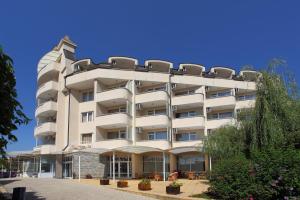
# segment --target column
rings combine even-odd
[[[177,170],[177,159],[176,155],[172,154],[170,154],[170,172],[172,172],[176,170]]]
[[[113,181],[115,181],[115,152],[113,152]]]
[[[166,165],[165,167],[166,163],[165,152],[163,152],[163,180],[166,181],[166,167],[165,169]]]
[[[39,174],[41,177],[41,167],[42,161],[42,157],[40,156],[39,170]]]

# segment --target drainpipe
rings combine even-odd
[[[173,117],[172,102],[172,83],[171,78],[173,75],[174,74],[169,74],[169,95],[168,93],[169,97],[169,105],[170,103],[169,108],[169,114],[171,118],[170,123],[171,126],[169,127],[171,127],[170,132],[170,137],[171,147],[173,147],[173,123],[172,125]]]
[[[68,90],[68,123],[67,127],[68,125],[67,130],[67,142],[66,146],[61,150],[63,151],[67,150],[66,149],[69,145],[69,138],[70,122],[70,107],[71,101],[70,97],[71,89],[68,88],[66,86],[66,78],[69,76],[65,76],[64,87],[68,89],[66,90]]]

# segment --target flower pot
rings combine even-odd
[[[141,190],[146,191],[147,190],[151,190],[151,184],[149,184],[139,183],[138,185],[138,189]]]
[[[121,188],[128,187],[128,182],[126,181],[118,181],[117,183],[117,187]]]
[[[109,179],[100,179],[100,185],[109,185]]]
[[[175,195],[180,194],[180,187],[178,187],[166,186],[166,192],[167,194],[171,194]]]

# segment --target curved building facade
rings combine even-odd
[[[156,173],[166,178],[170,172],[179,171],[181,176],[186,176],[190,171],[200,174],[210,169],[209,156],[204,153],[202,148],[205,137],[219,127],[236,123],[236,114],[239,110],[253,107],[255,102],[255,92],[256,88],[255,79],[259,73],[252,71],[242,71],[238,74],[233,69],[217,66],[207,71],[203,65],[195,64],[182,64],[175,68],[171,62],[159,60],[147,60],[141,65],[137,59],[126,57],[109,57],[106,62],[96,64],[90,59],[76,59],[75,54],[76,44],[65,36],[54,49],[42,57],[38,65],[38,73],[37,106],[35,114],[37,123],[34,133],[37,143],[35,153],[41,157],[41,172],[50,176],[63,177],[76,177],[90,174],[94,177],[126,178],[151,177]]]

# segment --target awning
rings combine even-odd
[[[168,151],[171,153],[176,154],[191,152],[203,152],[203,147],[201,146],[193,146],[191,147],[182,147],[174,148]]]
[[[125,146],[123,147],[116,148],[111,150],[114,151],[118,151],[122,152],[131,153],[140,154],[150,152],[162,152],[162,150],[157,148],[142,146]]]

